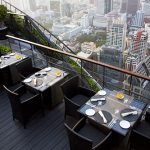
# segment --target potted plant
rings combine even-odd
[[[4,55],[12,51],[11,48],[8,47],[3,45],[0,45],[0,56],[3,55]]]
[[[0,40],[6,39],[6,36],[5,36],[7,33],[7,28],[4,23],[5,19],[7,15],[7,9],[4,5],[0,5]]]

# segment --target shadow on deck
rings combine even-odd
[[[15,150],[32,150],[30,149],[37,150],[41,150],[39,149],[46,150],[69,150],[69,147],[67,135],[64,126],[64,103],[62,103],[57,106],[53,109],[45,112],[45,117],[41,116],[41,114],[40,113],[33,117],[29,122],[26,129],[24,129],[21,123],[17,121],[13,121],[12,116],[11,107],[7,96],[4,92],[0,92],[0,149],[3,150],[10,150],[8,149]]]

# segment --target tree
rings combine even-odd
[[[3,28],[4,26],[4,21],[6,17],[7,13],[7,9],[4,5],[0,5],[0,28]]]

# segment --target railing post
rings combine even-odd
[[[21,45],[19,40],[19,43],[20,53],[22,53],[21,49]]]
[[[10,39],[8,37],[8,41],[10,49],[12,49],[10,42]]]
[[[83,74],[82,70],[83,64],[82,58],[80,61],[81,61],[81,72],[80,70],[81,74],[81,80],[83,75]],[[78,61],[78,60],[77,59],[77,61]]]
[[[133,76],[131,75],[130,81],[129,94],[130,96],[132,92],[132,80]]]
[[[33,60],[32,58],[34,66],[36,66],[35,59],[34,58],[34,54],[33,49],[34,51],[34,45],[30,44],[32,53],[32,56]]]
[[[105,85],[105,66],[103,66],[103,73],[102,76],[103,74],[102,84],[103,89]]]

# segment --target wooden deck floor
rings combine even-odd
[[[64,122],[64,104],[62,103],[60,104],[52,110],[48,111],[46,111],[45,116],[46,117],[42,117],[40,113],[35,116],[31,120],[27,125],[27,129],[24,129],[22,125],[18,122],[14,120],[13,122],[11,109],[8,98],[4,92],[0,92],[0,150],[69,150],[68,140],[66,132],[63,124]]]

